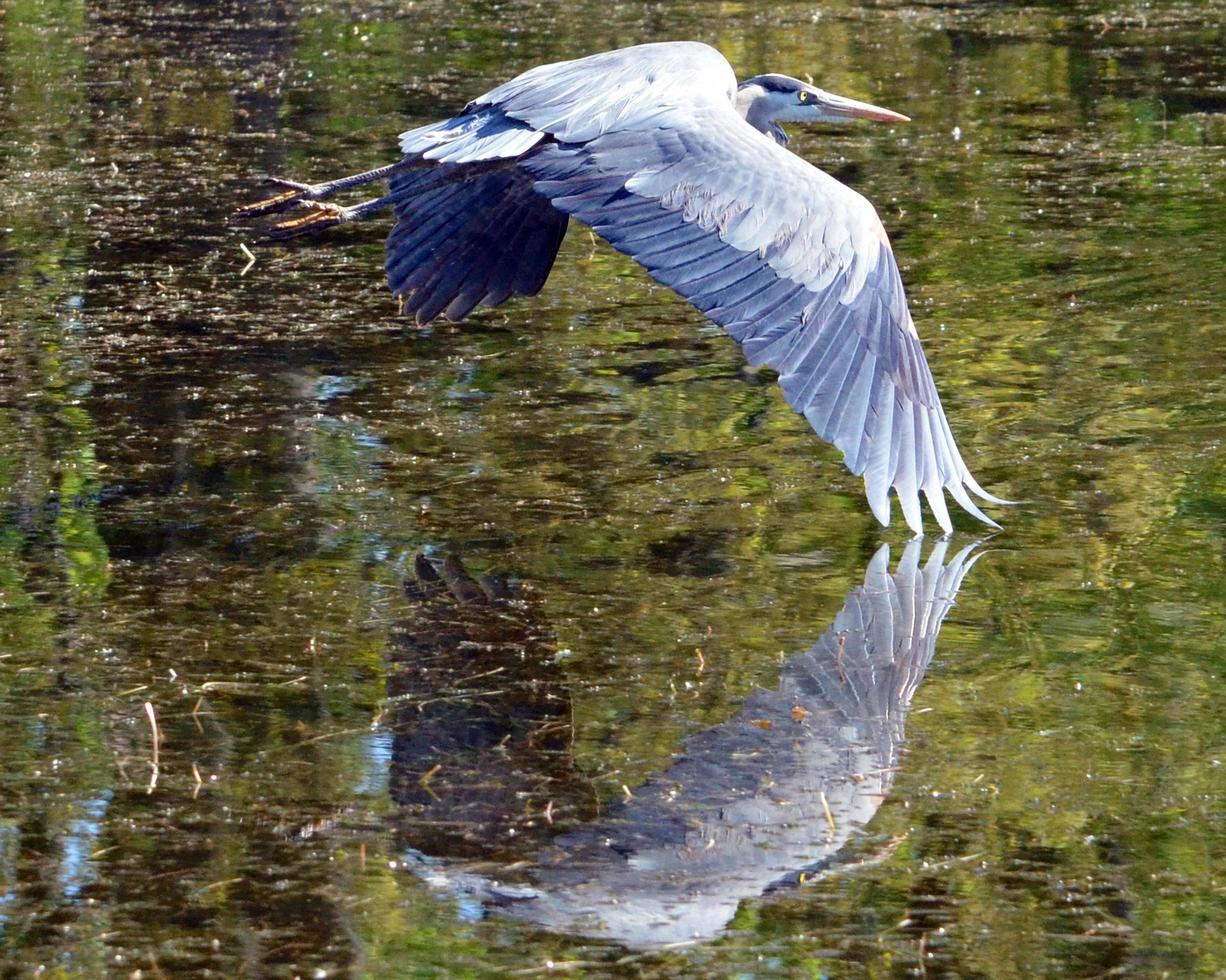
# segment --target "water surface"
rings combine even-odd
[[[13,975],[481,975],[561,964],[596,973],[670,975],[1212,976],[1226,970],[1226,723],[1219,708],[1226,657],[1226,344],[1226,7],[1221,3],[609,3],[89,4],[14,0],[0,27],[0,712],[0,956]],[[905,742],[878,807],[824,866],[767,894],[745,895],[720,937],[678,949],[639,948],[483,908],[482,895],[431,883],[442,850],[485,881],[659,784],[688,742],[735,721],[829,630],[887,542],[897,569],[907,532],[876,526],[855,480],[715,327],[575,226],[544,292],[462,324],[421,330],[399,319],[381,279],[382,225],[346,230],[323,243],[241,252],[254,238],[225,219],[263,173],[324,177],[389,161],[397,131],[448,114],[494,83],[534,64],[636,42],[680,37],[715,43],[742,76],[778,69],[912,115],[912,125],[794,133],[792,147],[870,197],[889,229],[952,427],[977,478],[1018,505],[965,578],[905,713]],[[419,820],[397,787],[402,643],[433,623],[401,590],[421,549],[528,583],[544,683],[564,703],[565,738],[540,766],[562,788],[551,824],[531,795],[520,812],[453,833],[429,806]],[[945,561],[984,530],[964,520]],[[162,733],[155,772],[148,702]]]

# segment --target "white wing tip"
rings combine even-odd
[[[997,497],[983,489],[969,472],[963,466],[962,481],[973,492],[980,498],[988,503],[995,505],[1010,506],[1016,505],[1018,501],[1009,500]]]
[[[944,496],[944,489],[940,485],[924,487],[924,494],[929,504],[929,507],[945,535],[952,533],[953,527]]]
[[[982,523],[996,530],[1001,530],[1002,526],[982,511],[967,492],[967,486],[960,482],[954,482],[945,486],[932,488],[924,487],[922,491],[937,522],[945,536],[953,533],[953,522],[944,498],[946,489],[963,510]],[[891,512],[890,487],[874,488],[865,478],[866,497],[873,515],[884,528],[890,526]],[[917,537],[924,537],[923,514],[919,492],[906,498],[895,484],[893,488],[901,506],[906,523]],[[972,480],[968,480],[975,490],[988,502],[1011,506],[1016,502],[1004,500],[982,492]]]
[[[918,490],[911,489],[906,494],[895,484],[897,494],[906,523],[916,536],[923,536],[924,532],[923,523],[923,515]]]
[[[889,486],[883,481],[878,487],[871,483],[867,471],[864,478],[866,495],[870,509],[875,517],[882,526],[889,527],[891,516],[889,492]]]

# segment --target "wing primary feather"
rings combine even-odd
[[[843,415],[840,422],[837,445],[845,449],[845,461],[852,474],[862,473],[866,464],[863,458],[865,446],[864,434],[866,430],[871,396],[878,370],[876,356],[867,350],[857,376],[847,392],[844,402]]]
[[[722,291],[734,286],[760,271],[761,263],[751,254],[743,254],[730,265],[720,272],[710,274],[686,283],[693,303],[701,310],[711,309],[717,302]]]
[[[963,478],[967,486],[982,499],[990,503],[995,504],[1009,506],[1016,504],[1016,501],[1000,498],[984,490],[963,465]]]
[[[895,406],[895,440],[898,447],[898,466],[894,479],[894,485],[906,521],[911,530],[917,534],[923,534],[917,486],[915,480],[915,468],[914,427],[913,416],[909,405],[904,405],[896,401]]]
[[[833,362],[816,390],[806,391],[808,397],[804,413],[817,433],[832,444],[837,444],[837,433],[834,426],[840,406],[839,402],[846,380],[855,374],[867,353],[864,343],[847,344],[838,351],[837,359]]]
[[[931,435],[928,430],[927,421],[927,414],[923,406],[913,402],[911,407],[914,438],[915,466],[915,480],[917,487],[927,486],[930,478],[929,466],[931,451]]]
[[[962,481],[954,481],[945,487],[963,509],[982,522],[994,528],[1001,526],[989,517],[978,507],[967,493]]]
[[[400,270],[411,264],[416,267],[404,274],[404,284],[409,287],[421,287],[439,268],[454,256],[462,255],[464,249],[471,247],[475,240],[489,242],[488,226],[489,218],[487,195],[483,188],[479,193],[464,201],[449,216],[458,219],[451,223],[444,221],[434,226],[429,237],[415,243],[412,249],[398,253],[395,269]]]
[[[532,202],[492,217],[491,222],[497,219],[498,226],[494,233],[485,236],[463,254],[452,259],[453,265],[467,267],[459,278],[463,284],[460,288],[467,293],[470,279],[474,296],[483,297],[489,295],[491,284],[497,279],[508,280],[511,293],[526,296],[536,295],[547,280],[567,228],[567,216],[553,210],[543,199],[537,198]],[[495,233],[508,226],[516,228],[510,235]],[[489,249],[488,242],[491,238],[499,246],[493,252]],[[457,319],[449,305],[446,311],[449,318]],[[471,310],[471,305],[460,316]]]
[[[421,208],[416,207],[416,201],[413,208],[397,206],[398,225],[393,229],[392,237],[399,248],[401,236],[411,236],[415,239],[422,240],[447,223],[454,220],[455,215],[451,209],[444,206],[454,199],[461,196],[465,190],[465,182],[457,180],[446,184],[435,194],[421,201]],[[419,216],[424,209],[429,216],[424,220],[414,223],[410,220]]]
[[[924,493],[935,518],[945,534],[952,533],[953,528],[951,519],[945,501],[943,488],[939,485],[934,487],[924,486]]]
[[[769,268],[763,268],[755,275],[746,279],[727,289],[715,299],[718,305],[705,312],[718,322],[731,322],[739,318],[740,312],[748,308],[747,304],[768,290],[790,287],[792,284],[779,280]]]
[[[784,279],[767,295],[759,295],[757,305],[744,304],[742,309],[735,318],[729,315],[724,327],[735,340],[742,342],[751,331],[761,328],[763,323],[778,323],[784,325],[795,322],[807,304],[808,298],[804,289]]]
[[[791,387],[795,392],[789,396],[793,403],[803,407],[811,403],[826,382],[827,376],[838,369],[841,359],[851,357],[850,344],[842,341],[839,331],[842,324],[838,321],[829,324],[826,338],[815,338],[811,351],[796,365],[797,369],[782,378],[786,378],[785,393]],[[815,341],[820,339],[824,341],[820,348]]]
[[[634,245],[639,242],[654,240],[657,235],[671,230],[677,225],[677,219],[671,213],[663,212],[654,218],[639,221],[625,230],[607,225],[602,225],[598,219],[591,223],[603,228],[602,235],[615,247],[635,257]],[[582,214],[575,214],[583,220]]]
[[[699,228],[693,225],[683,225],[658,235],[651,243],[649,248],[636,250],[633,257],[650,271],[669,265],[668,259],[679,256],[681,250],[697,249],[696,253],[689,257],[700,258],[710,253],[711,245],[709,237]],[[703,252],[704,247],[709,250]]]
[[[496,241],[488,232],[483,232],[467,237],[457,236],[459,242],[443,256],[431,264],[431,273],[419,286],[405,306],[406,312],[414,312],[420,324],[428,323],[442,312],[456,297],[473,271],[474,259],[487,261],[496,250]]]
[[[893,399],[892,386],[884,375],[879,377],[877,395],[874,399],[868,424],[874,428],[869,448],[869,460],[864,472],[866,492],[873,513],[883,525],[888,526],[890,517],[889,489],[892,483],[892,473],[889,469],[892,443]]]
[[[409,285],[408,281],[424,257],[437,255],[441,238],[445,242],[454,229],[456,215],[449,211],[439,211],[415,230],[410,242],[403,243],[393,252],[388,255],[387,272],[393,291],[399,293]]]
[[[520,263],[512,281],[514,291],[520,295],[527,296],[536,295],[543,287],[547,280],[557,254],[568,228],[568,220],[564,214],[559,214],[560,221],[555,228],[553,236],[541,252],[536,262],[528,261]]]

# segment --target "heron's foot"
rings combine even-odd
[[[328,203],[309,200],[298,200],[296,206],[310,210],[305,216],[284,221],[274,226],[269,230],[267,238],[274,241],[290,239],[301,235],[315,233],[352,220],[352,209]]]
[[[286,189],[281,192],[237,209],[232,216],[235,220],[244,220],[283,211],[302,203],[308,203],[323,195],[323,188],[317,185],[303,183],[286,179],[272,177],[266,182]]]

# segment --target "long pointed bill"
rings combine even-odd
[[[823,112],[824,118],[833,120],[862,118],[880,122],[899,123],[910,122],[909,117],[885,108],[823,91],[817,101]]]

